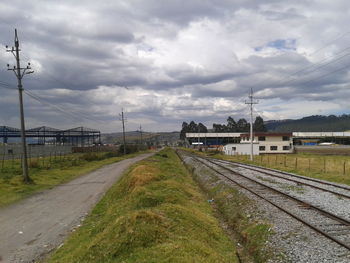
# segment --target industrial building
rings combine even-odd
[[[101,143],[101,135],[100,131],[88,128],[82,127],[78,127],[70,129],[64,130],[57,129],[45,126],[25,130],[25,134],[26,138],[31,138],[35,144],[46,144],[69,145],[79,146]],[[12,138],[20,138],[21,134],[20,129],[15,128],[6,126],[0,126],[0,137],[3,143],[8,143],[8,140]]]
[[[264,133],[259,132],[254,133],[253,144],[253,150],[254,154],[292,153],[294,150],[294,145],[321,145],[325,142],[349,145],[350,143],[350,132],[304,132],[282,133],[272,133],[268,132]],[[188,144],[198,147],[203,147],[208,149],[213,148],[218,150],[222,150],[227,154],[250,154],[250,133],[186,133],[186,140]]]

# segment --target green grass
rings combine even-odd
[[[212,209],[207,200],[193,181],[190,175],[172,149],[166,149],[156,155],[133,166],[122,178],[119,182],[112,187],[94,209],[84,222],[83,226],[73,233],[63,246],[54,253],[48,262],[122,262],[126,263],[177,262],[237,262],[234,245],[221,229]]]
[[[26,197],[36,192],[50,188],[97,169],[105,165],[120,161],[124,159],[133,157],[138,154],[131,154],[119,157],[109,157],[110,153],[90,153],[88,154],[73,154],[62,157],[55,160],[52,157],[50,162],[49,157],[31,160],[30,176],[34,183],[30,184],[24,184],[20,166],[19,165],[19,160],[15,160],[12,167],[12,161],[8,161],[7,166],[3,169],[0,170],[0,207],[10,204]]]

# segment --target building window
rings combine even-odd
[[[288,146],[283,146],[283,150],[290,150],[290,147]]]
[[[264,136],[259,136],[258,139],[260,141],[265,141],[266,139],[266,137]]]
[[[236,147],[232,147],[232,151],[236,151]]]
[[[265,151],[265,146],[259,146],[259,151]]]
[[[278,147],[276,146],[270,146],[270,150],[272,151],[276,151]]]
[[[289,141],[290,137],[288,136],[283,136],[282,140],[285,141]]]

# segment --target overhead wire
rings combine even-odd
[[[349,46],[336,53],[333,57],[329,58],[325,58],[318,62],[314,64],[306,66],[292,73],[288,74],[288,75],[277,82],[277,85],[284,85],[290,83],[298,79],[289,79],[291,78],[299,73],[305,72],[309,69],[312,70],[307,73],[311,73],[317,71],[317,70],[326,66],[334,63],[340,60],[345,57],[350,55],[350,52],[343,55],[341,54],[346,51],[350,50],[350,46]],[[317,53],[321,50],[327,47],[333,43],[344,37],[349,34],[350,34],[350,30],[340,35],[312,53],[309,55],[311,56]],[[264,82],[259,84],[261,85],[268,84],[268,81],[262,81]],[[327,63],[323,64],[322,63],[326,61],[326,62]]]
[[[56,104],[51,103],[46,101],[41,97],[27,90],[24,90],[25,93],[32,98],[52,108],[56,109],[61,112],[66,114],[74,118],[74,120],[79,120],[83,118],[83,119],[96,122],[103,123],[102,121],[90,118],[90,117],[83,114],[79,112],[73,111],[67,111],[66,107],[64,108]]]

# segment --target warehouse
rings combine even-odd
[[[186,133],[186,137],[188,144],[193,146],[200,147],[216,147],[224,145],[223,150],[226,154],[232,155],[237,154],[246,154],[250,153],[250,137],[249,133]],[[253,153],[257,155],[260,154],[285,153],[293,153],[293,138],[292,133],[276,133],[260,132],[258,133],[254,133],[253,144]]]

